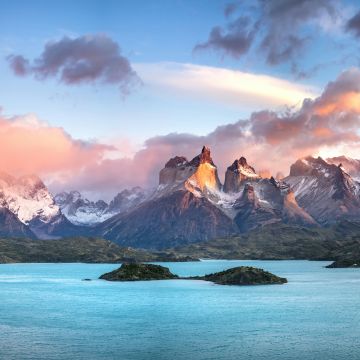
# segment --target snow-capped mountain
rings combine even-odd
[[[23,223],[27,225],[30,225],[36,221],[39,221],[43,223],[49,223],[56,218],[61,215],[60,209],[56,204],[52,196],[40,178],[35,175],[24,176],[19,178],[14,177],[4,173],[0,173],[0,206],[7,208],[11,212]]]
[[[159,186],[154,196],[156,197],[163,196],[174,191],[185,190],[189,191],[197,197],[201,197],[211,191],[219,191],[221,188],[221,184],[218,176],[217,169],[212,160],[210,152],[210,149],[204,146],[200,154],[190,161],[188,161],[184,156],[177,156],[171,159],[166,163],[164,168],[160,171],[159,178]]]
[[[65,217],[72,223],[76,225],[94,225],[102,222],[115,215],[126,211],[137,205],[146,199],[147,193],[139,187],[135,187],[130,190],[126,189],[117,194],[112,201],[108,205],[104,200],[91,201],[85,198],[77,191],[63,192],[55,195],[55,202],[60,208]]]
[[[322,224],[332,223],[344,218],[349,219],[358,219],[360,215],[359,183],[352,178],[344,169],[341,165],[337,165],[328,162],[320,157],[314,158],[309,156],[295,162],[290,169],[290,175],[284,179],[291,187],[300,206],[304,209],[317,221]]]
[[[111,214],[116,214],[127,211],[135,207],[147,199],[152,192],[145,190],[137,186],[130,189],[126,189],[117,194],[114,198],[109,204],[106,210],[106,213]]]
[[[282,181],[277,181],[272,177],[269,179],[260,179],[244,185],[242,193],[235,203],[234,208],[236,212],[235,221],[241,231],[248,231],[257,227],[278,222],[308,226],[316,225],[316,221],[303,209],[298,204],[295,198],[294,194],[289,185]]]
[[[184,156],[177,156],[169,160],[159,174],[159,185],[153,196],[132,211],[114,217],[99,225],[98,230],[100,235],[123,245],[138,246],[149,248],[157,248],[181,245],[188,243],[197,242],[245,231],[274,222],[281,222],[305,225],[316,225],[314,219],[304,210],[300,208],[288,184],[271,179],[262,179],[243,157],[235,161],[228,169],[226,175],[226,192],[222,190],[216,166],[213,162],[209,148],[203,147],[201,153],[189,162]]]
[[[55,202],[60,208],[64,216],[71,222],[76,225],[88,225],[98,223],[105,220],[111,216],[111,214],[105,214],[106,209],[108,208],[108,204],[101,200],[93,202],[85,198],[77,191],[72,191],[70,192],[63,192],[55,195]]]
[[[327,158],[326,161],[331,164],[334,164],[338,166],[341,166],[345,172],[349,174],[354,180],[360,182],[360,160],[356,159],[354,159],[344,156],[339,156],[337,157]]]
[[[272,177],[263,179],[243,156],[235,160],[226,170],[224,187],[219,180],[217,168],[212,159],[210,149],[204,146],[200,154],[189,161],[184,156],[176,156],[168,161],[159,174],[159,185],[153,192],[145,191],[138,187],[121,191],[109,204],[101,200],[94,202],[85,198],[77,191],[59,193],[53,197],[40,179],[34,175],[17,178],[5,173],[0,173],[0,235],[46,238],[86,235],[100,236],[126,246],[149,248],[166,248],[228,236],[238,233],[245,232],[267,224],[279,222],[304,226],[325,225],[344,219],[358,220],[360,216],[360,183],[354,179],[360,169],[359,160],[342,157],[327,159],[308,157],[297,160],[291,167],[289,176],[278,181]]]
[[[190,161],[182,156],[177,156],[169,160],[159,174],[159,186],[153,195],[134,209],[111,218],[98,226],[96,230],[99,235],[123,245],[147,248],[163,248],[208,240],[218,237],[228,236],[237,232],[237,228],[232,219],[209,199],[221,191],[221,184],[219,180],[216,167],[212,160],[209,148],[203,147],[201,153]]]

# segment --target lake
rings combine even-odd
[[[243,265],[256,266],[287,278],[290,283],[283,285],[253,286],[240,287],[215,285],[207,282],[191,280],[171,280],[146,282],[116,283],[99,280],[88,282],[80,280],[84,278],[97,279],[102,273],[118,268],[113,264],[0,264],[0,360],[23,359],[69,359],[174,360],[208,359],[221,360],[262,360],[282,359],[323,360],[360,359],[360,269],[324,269],[329,262],[291,261],[214,261],[180,263],[160,263],[180,276],[201,275]]]

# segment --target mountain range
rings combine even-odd
[[[210,149],[204,146],[199,155],[190,160],[182,156],[176,156],[168,160],[159,174],[159,183],[157,188],[151,191],[135,187],[121,191],[110,202],[88,200],[77,191],[63,192],[53,196],[39,177],[33,175],[16,178],[5,173],[0,173],[0,232],[1,236],[51,239],[72,236],[98,236],[124,246],[152,249],[172,248],[232,236],[272,224],[285,224],[305,227],[328,226],[342,220],[358,220],[360,215],[360,161],[343,156],[327,159],[308,157],[297,160],[290,168],[289,175],[282,179],[261,177],[242,155],[226,169],[224,184],[220,181],[217,168],[212,159]]]

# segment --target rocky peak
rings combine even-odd
[[[336,171],[337,165],[330,164],[320,157],[316,158],[309,156],[298,160],[293,164],[291,165],[290,170],[290,176],[321,176],[327,173]]]
[[[3,177],[7,180],[0,181],[1,185],[0,203],[20,219],[19,220],[25,224],[29,224],[34,221],[39,221],[43,223],[49,223],[60,215],[60,209],[55,203],[54,199],[40,178],[35,175],[26,175],[17,179],[11,176]]]
[[[188,161],[186,157],[182,156],[175,156],[175,157],[170,159],[165,165],[165,168],[176,168],[182,166],[186,166],[188,163]]]
[[[203,146],[201,153],[188,162],[184,156],[175,156],[166,163],[164,168],[160,171],[159,178],[159,187],[156,196],[177,190],[187,190],[200,197],[204,195],[204,190],[221,190],[221,185],[218,176],[216,167],[211,158],[211,152],[209,148],[205,146]]]
[[[240,191],[244,181],[251,181],[260,179],[260,176],[256,172],[254,168],[248,164],[245,157],[241,156],[240,158],[235,160],[232,165],[228,167],[225,176],[224,191],[228,193],[235,193]]]
[[[360,160],[356,159],[354,159],[344,156],[337,156],[339,157],[335,157],[326,159],[328,163],[337,165],[342,168],[342,170],[348,173],[354,179],[358,181],[360,180]]]
[[[209,147],[205,146],[203,146],[201,153],[191,160],[190,165],[193,166],[197,167],[201,164],[203,164],[207,163],[213,166],[215,166],[211,157],[211,152]]]
[[[211,152],[210,153],[210,148],[206,146],[203,146],[201,153],[200,163],[204,163],[209,162],[207,163],[212,163]]]

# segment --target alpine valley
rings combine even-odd
[[[189,160],[182,156],[176,156],[167,161],[160,173],[158,187],[153,190],[145,190],[138,187],[121,191],[108,203],[102,200],[94,202],[83,197],[78,191],[62,192],[53,196],[38,176],[33,175],[16,178],[5,173],[0,173],[0,234],[2,238],[55,239],[85,236],[109,240],[123,247],[141,248],[151,250],[178,249],[184,248],[189,256],[186,246],[199,243],[207,244],[218,239],[233,239],[237,236],[244,236],[255,231],[269,234],[269,229],[288,232],[292,228],[294,234],[301,229],[311,228],[314,233],[323,238],[330,227],[340,222],[356,223],[360,218],[360,161],[343,157],[327,159],[308,157],[297,160],[290,168],[289,176],[280,179],[261,177],[242,155],[226,169],[224,184],[219,179],[217,168],[212,159],[210,149],[204,145],[200,154]]]

